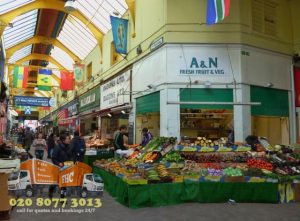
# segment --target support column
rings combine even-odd
[[[164,89],[160,91],[160,134],[161,136],[170,137],[177,137],[178,141],[180,140],[180,106],[179,104],[173,105],[175,104],[167,104],[168,101],[172,101],[179,102],[180,100],[180,90],[178,89]]]
[[[132,99],[132,103],[133,107],[130,112],[129,114],[128,127],[128,131],[129,137],[128,136],[129,141],[128,139],[129,144],[135,144],[136,142],[135,136],[136,132],[136,99]]]
[[[234,127],[235,141],[238,142],[243,142],[248,135],[251,135],[251,106],[249,105],[234,105]],[[237,88],[233,90],[234,96],[234,100],[235,102],[246,103],[251,102],[250,90],[250,86],[248,85],[241,85]]]

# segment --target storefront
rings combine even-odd
[[[78,100],[76,99],[71,102],[65,105],[61,108],[60,109],[58,113],[58,125],[61,131],[67,131],[72,134],[73,134],[75,130],[77,130],[79,125],[78,112]]]
[[[110,140],[114,139],[114,134],[118,129],[122,125],[127,125],[129,129],[129,140],[132,141],[133,133],[133,125],[129,124],[129,120],[130,114],[132,108],[131,101],[131,68],[122,73],[110,80],[109,80],[100,86],[101,102],[100,100],[101,132],[101,139],[105,139]]]
[[[85,136],[92,135],[94,132],[99,130],[99,115],[100,95],[100,91],[99,86],[97,86],[79,97],[79,114],[80,128],[81,134]]]
[[[155,92],[150,94],[140,97],[136,99],[136,132],[135,130],[136,143],[141,143],[142,139],[142,129],[144,128],[148,128],[152,135],[156,137],[160,136],[160,92]]]
[[[241,45],[165,45],[137,63],[133,67],[133,76],[132,80],[134,96],[136,124],[135,139],[139,143],[141,127],[149,127],[150,131],[161,136],[176,137],[180,140],[189,138],[191,142],[198,137],[204,137],[208,139],[231,138],[234,134],[235,141],[244,141],[247,136],[251,134],[268,137],[270,142],[287,144],[295,139],[292,135],[291,121],[295,120],[290,113],[292,108],[291,103],[291,57],[277,53]],[[272,134],[272,130],[277,131]]]

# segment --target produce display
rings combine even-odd
[[[281,145],[271,146],[265,141],[262,147],[266,146],[267,148],[255,151],[249,145],[240,143],[229,146],[227,140],[223,138],[214,141],[206,139],[202,137],[197,139],[194,143],[180,143],[176,144],[176,138],[160,137],[152,140],[149,144],[144,147],[135,147],[129,156],[121,159],[112,159],[97,161],[93,164],[104,169],[122,178],[130,184],[162,183],[165,182],[184,182],[188,181],[197,182],[265,182],[280,182],[281,179],[300,180],[300,151],[294,147]]]

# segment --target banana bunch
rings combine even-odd
[[[168,172],[165,166],[165,165],[164,165],[161,164],[157,166],[156,169],[157,170],[160,177],[164,177],[168,176]]]

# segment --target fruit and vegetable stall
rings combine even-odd
[[[230,145],[224,137],[219,140],[212,141],[202,137],[197,139],[196,143],[177,143],[176,138],[168,137],[154,138],[146,147],[136,147],[132,149],[125,155],[108,159],[96,160],[94,164],[94,171],[102,176],[107,191],[120,203],[131,208],[163,206],[188,202],[199,202],[203,203],[224,202],[231,200],[238,202],[281,203],[299,201],[300,183],[300,147],[280,145],[272,146],[265,142],[255,144],[255,146],[241,143]]]

